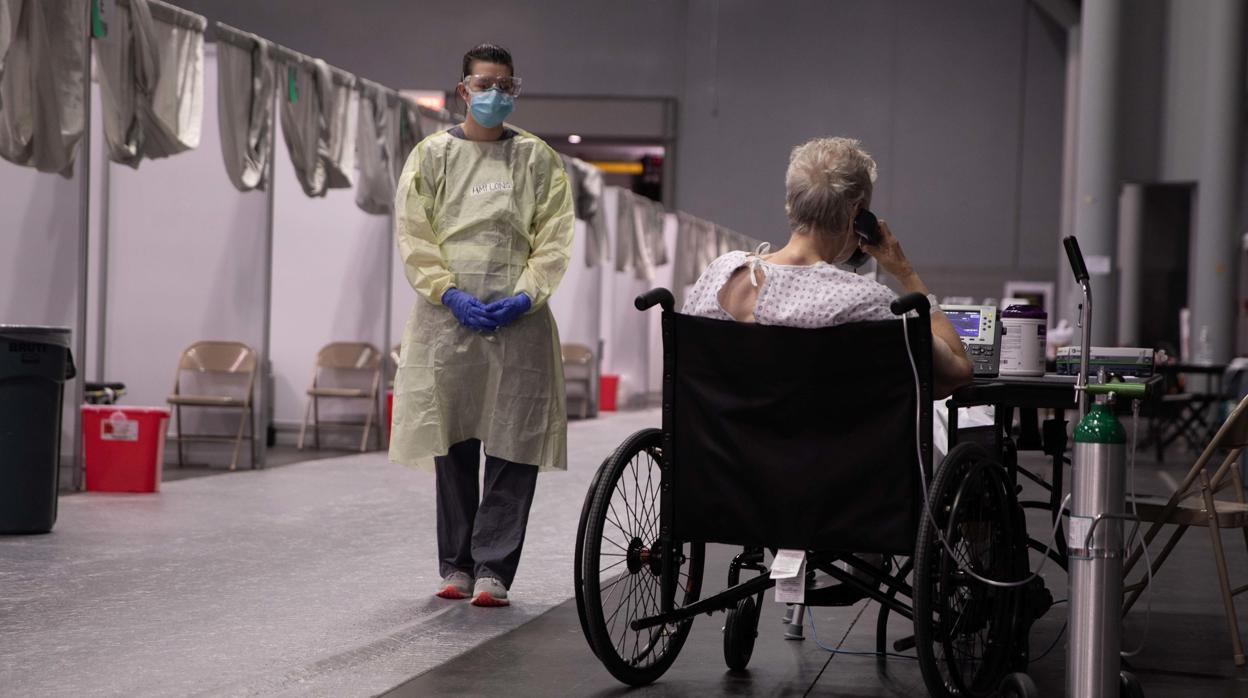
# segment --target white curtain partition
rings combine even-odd
[[[386,265],[390,263],[392,240],[389,215],[370,215],[357,207],[355,193],[352,189],[330,189],[318,198],[305,195],[287,149],[279,147],[276,153],[271,338],[274,396],[274,419],[280,430],[290,431],[303,419],[306,396],[318,350],[330,341],[369,342],[384,352],[385,325]],[[322,420],[362,419],[365,407],[360,401],[324,401],[321,412]],[[358,446],[359,431],[336,429],[322,433],[322,444],[348,447],[353,443]],[[398,297],[394,305],[406,305]]]
[[[646,315],[636,310],[633,303],[636,296],[652,287],[652,282],[641,279],[630,269],[604,274],[599,308],[603,344],[603,373],[620,375],[618,401],[621,406],[634,404],[644,399],[648,391],[649,371],[649,320]],[[602,202],[605,206],[609,243],[613,249],[620,249],[620,201],[630,204],[631,193],[615,187],[607,187]],[[632,236],[634,231],[625,226],[622,231],[625,236]]]
[[[241,341],[259,352],[264,330],[264,244],[266,221],[266,195],[260,192],[239,193],[223,171],[217,109],[204,109],[201,147],[170,158],[148,162],[137,170],[109,163],[109,200],[101,208],[109,213],[105,367],[99,378],[127,383],[126,404],[162,406],[171,390],[178,355],[193,342],[206,339]],[[196,410],[187,414],[187,425],[190,429],[228,433],[237,425],[237,415],[212,415]],[[217,104],[217,65],[214,46],[209,46],[204,68],[203,95],[207,104]],[[193,461],[220,463],[229,458],[217,444],[197,445],[191,452]],[[249,460],[240,456],[240,466],[249,467]]]

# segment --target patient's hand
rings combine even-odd
[[[884,220],[878,220],[881,237],[881,242],[877,245],[869,245],[860,243],[860,247],[876,259],[880,267],[899,280],[903,280],[915,272],[905,255],[899,242],[895,237]]]

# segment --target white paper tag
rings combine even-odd
[[[804,603],[806,554],[804,550],[790,550],[782,549],[777,551],[770,572],[771,579],[776,580],[775,595],[775,600],[780,603]]]
[[[1072,515],[1069,517],[1067,543],[1068,547],[1082,549],[1087,545],[1087,536],[1092,526],[1094,519],[1091,517],[1081,517]]]
[[[126,419],[123,413],[118,412],[113,414],[110,418],[101,421],[101,441],[120,441],[133,442],[139,440],[139,421]]]

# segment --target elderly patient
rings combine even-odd
[[[897,296],[884,285],[833,265],[845,262],[860,247],[877,260],[879,267],[893,276],[906,292],[929,293],[883,219],[879,221],[881,237],[879,245],[865,245],[851,228],[857,211],[869,208],[877,165],[856,139],[820,137],[793,149],[786,176],[786,208],[792,235],[781,250],[767,254],[767,244],[753,254],[737,250],[719,257],[705,270],[685,300],[684,314],[762,324],[815,328],[860,321],[893,319],[889,305]],[[934,398],[942,398],[972,379],[972,366],[950,321],[934,307],[932,314]]]

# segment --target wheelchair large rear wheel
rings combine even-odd
[[[637,432],[624,441],[601,466],[582,512],[581,539],[577,544],[578,608],[591,648],[610,673],[623,683],[638,686],[653,682],[670,667],[688,635],[692,621],[635,631],[630,626],[633,620],[658,615],[662,609],[661,573],[664,553],[659,540],[662,432],[654,428]],[[699,597],[704,560],[704,544],[684,543],[670,561],[677,566],[674,608],[689,604]]]
[[[1003,467],[991,461],[982,447],[971,442],[957,445],[943,461],[930,487],[930,515],[921,522],[915,556],[914,602],[916,649],[928,693],[938,698],[994,696],[1003,678],[1013,669],[1022,594],[1019,588],[987,584],[971,575],[998,581],[1017,581],[1026,575],[1025,558],[1017,553],[1026,546],[1025,532],[1018,529],[1017,505]]]

